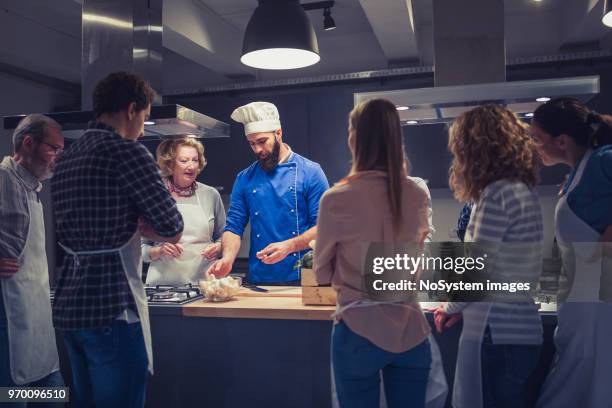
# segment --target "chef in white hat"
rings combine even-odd
[[[222,240],[223,256],[208,271],[217,276],[225,276],[230,272],[241,244],[242,235],[249,219],[251,223],[248,282],[259,284],[299,284],[300,270],[293,267],[316,234],[316,225],[320,198],[329,186],[320,165],[294,152],[282,139],[283,135],[278,111],[275,105],[267,102],[253,102],[235,109],[231,116],[232,119],[243,124],[246,138],[258,160],[238,174],[232,192],[225,230]]]

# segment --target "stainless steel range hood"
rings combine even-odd
[[[82,17],[81,111],[53,113],[46,114],[62,125],[64,137],[73,139],[80,137],[87,127],[88,122],[95,118],[92,109],[92,96],[93,90],[98,81],[113,71],[132,71],[146,79],[155,90],[160,91],[162,84],[162,64],[163,60],[162,37],[163,33],[162,16],[162,0],[83,0]],[[144,140],[154,140],[166,137],[188,136],[198,138],[230,137],[230,125],[180,105],[163,105],[160,98],[152,105],[150,119],[146,124]],[[4,118],[4,129],[14,129],[25,114]]]
[[[384,98],[389,100],[399,107],[400,118],[404,124],[421,124],[450,122],[464,112],[485,103],[495,103],[503,105],[520,115],[527,116],[535,110],[544,100],[539,98],[574,97],[586,103],[594,96],[599,93],[600,85],[599,76],[522,81],[504,82],[469,85],[397,90],[378,92],[357,93],[353,96],[355,104],[374,98]]]
[[[396,104],[403,123],[409,125],[449,122],[468,110],[485,103],[495,103],[503,105],[520,115],[529,116],[546,98],[573,97],[586,102],[600,92],[599,76],[593,76],[506,82],[505,27],[504,0],[432,0],[433,13],[434,73],[434,88],[406,89],[379,92],[359,93],[354,95],[355,104],[373,98],[386,98]]]
[[[186,136],[198,138],[210,138],[229,137],[230,131],[230,125],[180,105],[171,104],[167,105],[155,105],[151,107],[151,117],[145,124],[145,131],[144,136],[141,140],[157,140],[167,137],[179,137]],[[50,113],[44,115],[52,118],[62,125],[64,138],[75,139],[81,136],[86,128],[88,123],[94,119],[94,111],[74,111],[70,112]],[[17,115],[4,118],[4,129],[14,129],[25,115]]]

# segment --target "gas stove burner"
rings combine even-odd
[[[197,299],[204,298],[200,292],[199,288],[191,284],[186,284],[184,285],[175,287],[167,285],[147,286],[145,289],[149,304],[156,305],[168,305],[177,304],[179,305],[188,303]]]
[[[167,299],[171,298],[175,296],[175,293],[173,293],[170,291],[165,291],[163,292],[153,293],[152,296],[153,299]]]

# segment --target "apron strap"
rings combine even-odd
[[[402,307],[417,310],[417,309],[412,303],[408,303],[397,301],[377,301],[366,299],[360,299],[341,306],[339,305],[336,306],[336,311],[330,316],[335,319],[341,315],[345,311],[352,308],[358,308],[375,306],[384,305],[390,305]]]
[[[58,243],[63,250],[74,259],[76,267],[80,266],[79,255],[93,255],[110,253],[119,252],[125,248],[129,244],[136,234],[138,234],[138,228],[130,239],[124,244],[117,248],[94,250],[74,251],[74,250],[58,241]]]

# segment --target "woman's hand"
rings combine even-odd
[[[176,258],[180,256],[183,252],[183,248],[181,244],[164,243],[160,246],[154,247],[150,250],[150,258],[154,261],[158,260],[160,257],[164,256],[172,258]]]
[[[448,314],[445,310],[444,304],[442,305],[436,309],[435,308],[434,315],[434,321],[437,332],[441,334],[447,329],[451,327],[455,324],[462,318],[461,314]]]
[[[218,258],[221,253],[221,243],[215,243],[208,245],[200,254],[208,260],[214,260]]]

